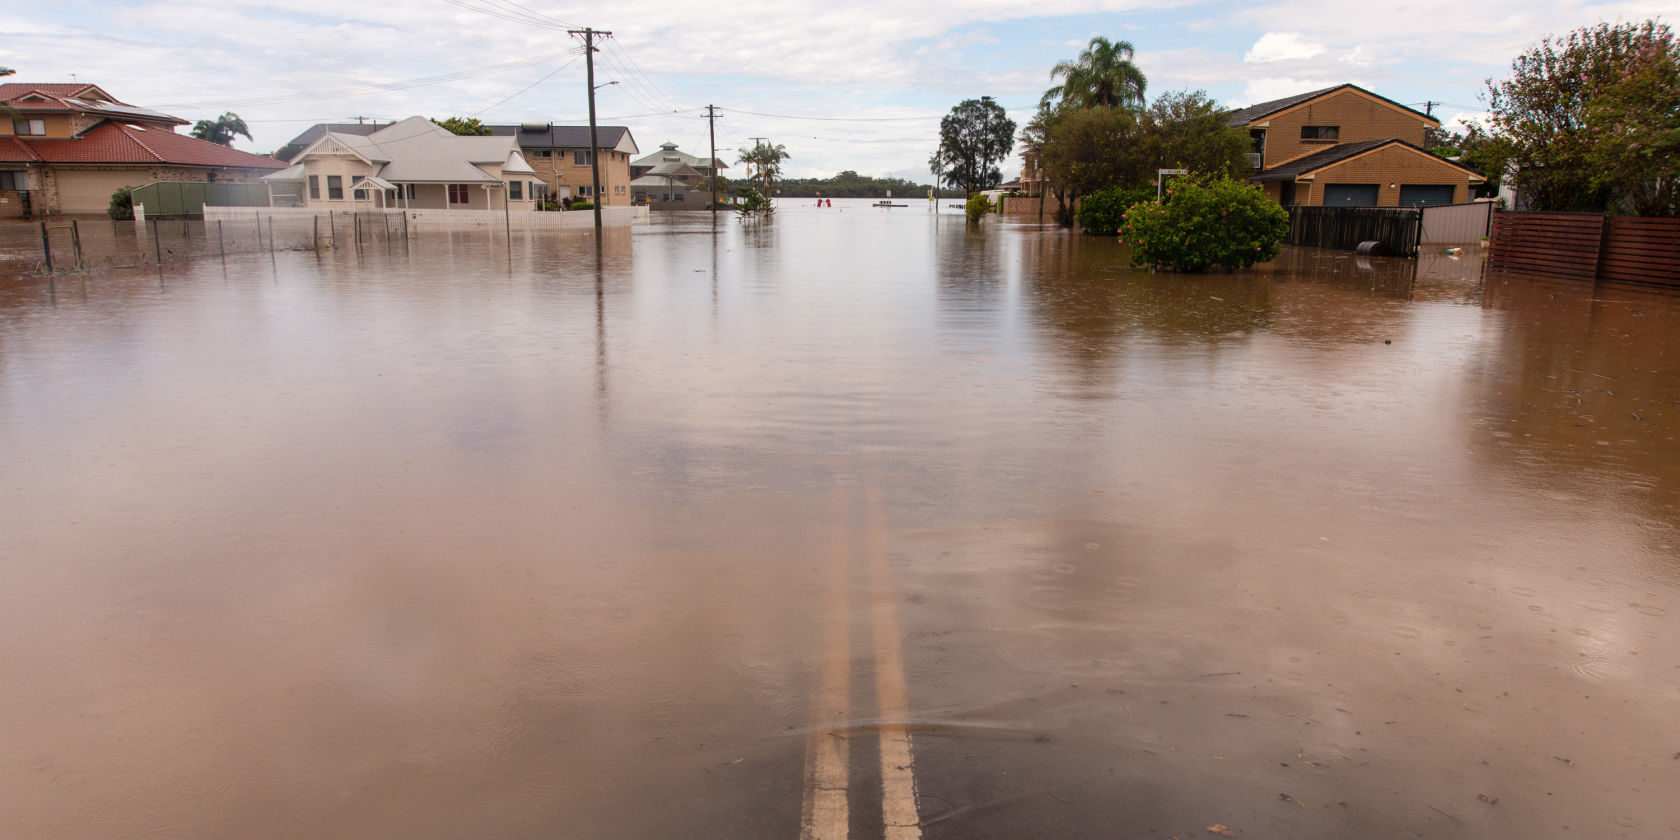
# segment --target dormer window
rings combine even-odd
[[[1301,139],[1306,140],[1336,141],[1339,137],[1339,126],[1309,126],[1302,126],[1301,133]]]
[[[14,134],[21,136],[42,136],[46,135],[45,120],[39,119],[13,119],[13,126]]]

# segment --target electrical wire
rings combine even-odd
[[[906,121],[921,121],[941,119],[944,115],[936,114],[924,116],[906,117],[830,117],[789,115],[755,112],[731,108],[722,108],[718,109],[741,114],[771,118],[801,120],[845,122],[883,122]],[[1022,106],[1003,108],[1008,112],[1036,110],[1036,106],[1032,107]]]
[[[575,57],[569,61],[559,66],[536,81],[492,105],[470,115],[473,118],[492,110],[527,92],[556,75],[576,62],[579,57]]]

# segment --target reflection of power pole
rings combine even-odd
[[[609,31],[598,31],[587,27],[581,30],[568,30],[569,34],[582,35],[585,42],[587,77],[592,178],[594,223],[598,232],[602,226],[602,200],[599,169],[595,95],[595,86],[593,80],[593,54],[596,50],[593,45],[594,36],[609,37],[613,34]]]
[[[715,222],[718,200],[718,171],[715,140],[715,129],[716,105],[707,105],[708,114],[710,150],[711,157],[709,164],[711,171],[711,211]]]

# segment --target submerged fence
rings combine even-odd
[[[1680,219],[1609,217],[1593,214],[1521,212],[1501,212],[1493,215],[1489,267],[1538,277],[1645,284],[1680,288]]]
[[[400,246],[409,239],[476,231],[495,238],[521,236],[552,230],[586,230],[593,226],[593,214],[586,211],[505,214],[501,211],[381,210],[341,212],[287,208],[205,207],[205,218],[149,219],[142,221],[83,220],[74,222],[0,224],[0,276],[146,266],[253,253]],[[623,227],[648,220],[648,208],[603,207],[603,223],[610,227]]]
[[[213,182],[154,182],[132,189],[132,200],[136,210],[136,218],[147,219],[203,215],[206,205],[216,207],[268,207],[273,201],[267,184],[256,184]]]
[[[1413,208],[1324,207],[1298,205],[1287,207],[1290,219],[1290,230],[1285,240],[1287,244],[1353,251],[1363,242],[1376,241],[1383,243],[1393,255],[1413,257],[1417,254],[1421,236],[1421,212]]]

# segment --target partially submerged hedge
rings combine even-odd
[[[1217,266],[1229,271],[1273,259],[1281,252],[1281,243],[1289,228],[1288,213],[1259,189],[1225,178],[1192,181],[1187,179],[1175,180],[1162,202],[1149,201],[1135,204],[1127,210],[1121,237],[1133,247],[1133,264],[1181,272],[1201,272]]]

